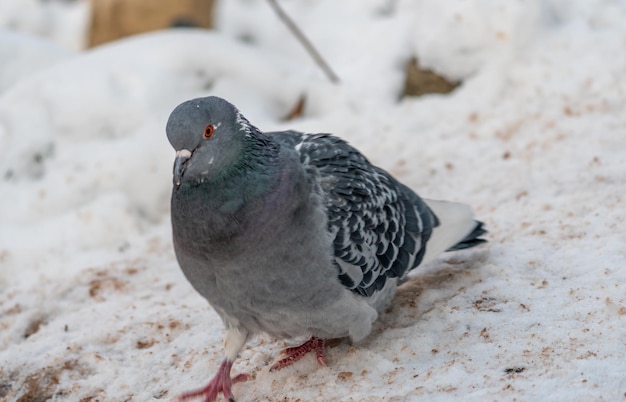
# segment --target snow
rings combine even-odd
[[[71,50],[79,50],[85,46],[90,14],[89,3],[85,1],[58,1],[22,0],[3,0],[0,4],[0,27],[7,29],[28,33],[34,36],[45,38],[63,48]]]
[[[332,85],[263,1],[233,1],[220,3],[217,32],[186,30],[155,32],[81,52],[88,12],[84,2],[3,1],[0,7],[0,34],[0,378],[0,400],[133,401],[168,400],[209,380],[222,358],[223,327],[216,313],[195,293],[178,268],[172,249],[168,215],[173,155],[163,129],[170,111],[185,99],[214,94],[235,102],[251,123],[265,130],[288,129],[336,133],[425,197],[461,201],[471,205],[490,231],[488,246],[447,255],[413,273],[370,336],[356,346],[340,341],[327,349],[327,367],[319,367],[312,356],[278,372],[268,372],[280,348],[297,343],[261,335],[250,341],[234,365],[235,373],[250,372],[255,378],[233,387],[238,400],[433,400],[622,400],[626,394],[626,291],[624,211],[626,128],[626,4],[621,1],[389,1],[375,0],[284,2],[284,6],[338,74],[342,83]],[[397,100],[403,84],[403,65],[414,55],[424,65],[463,83],[453,93]],[[305,116],[288,122],[282,121],[303,93],[306,97]]]

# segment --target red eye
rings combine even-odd
[[[210,124],[206,126],[204,130],[204,134],[203,134],[205,138],[209,138],[213,135],[214,131],[214,126]]]

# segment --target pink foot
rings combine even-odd
[[[273,371],[279,370],[292,364],[307,354],[308,352],[315,351],[317,360],[320,365],[326,366],[325,360],[324,349],[325,344],[324,340],[313,336],[312,338],[300,346],[288,348],[280,352],[288,356],[280,360],[273,365],[270,370]]]
[[[220,392],[231,402],[235,401],[231,388],[232,384],[245,381],[249,379],[249,376],[245,374],[240,374],[233,378],[230,377],[230,371],[233,363],[227,360],[224,360],[221,365],[217,373],[211,381],[206,387],[196,390],[184,393],[178,396],[176,400],[182,402],[193,398],[202,397],[204,402],[211,402],[216,400],[217,396]]]

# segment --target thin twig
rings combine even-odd
[[[305,36],[303,33],[290,18],[279,5],[276,0],[267,0],[279,17],[287,26],[290,31],[294,34],[314,60],[322,69],[328,77],[331,82],[335,84],[339,82],[339,78],[325,61],[309,40]]]

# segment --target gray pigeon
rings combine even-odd
[[[424,200],[385,171],[370,164],[364,156],[344,141],[330,134],[308,134],[292,131],[263,133],[249,122],[235,106],[217,96],[185,101],[171,112],[166,128],[168,140],[176,151],[171,208],[174,246],[178,262],[190,283],[218,312],[226,328],[224,344],[225,357],[217,373],[207,387],[180,395],[181,400],[197,397],[213,402],[220,392],[233,402],[232,384],[246,379],[245,374],[231,378],[231,367],[242,347],[254,333],[264,332],[280,338],[311,337],[307,343],[284,351],[287,356],[273,365],[273,369],[284,368],[310,351],[315,352],[319,364],[324,364],[324,339],[348,337],[357,342],[369,335],[373,323],[391,301],[398,285],[412,269],[446,251],[469,248],[485,241],[479,237],[486,232],[466,205],[448,202]]]

